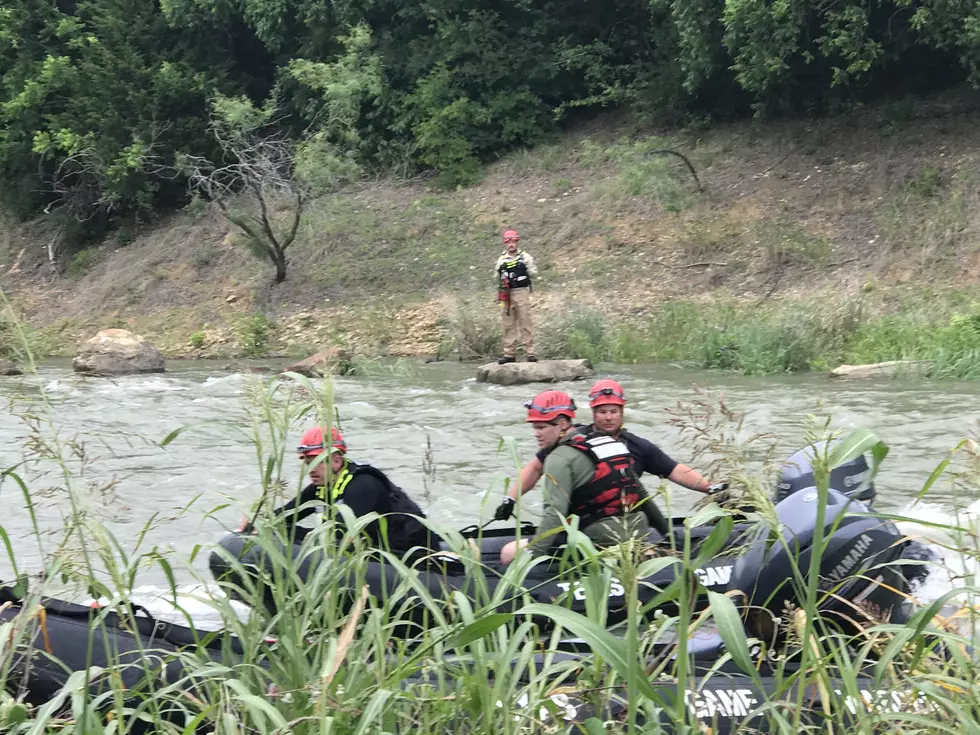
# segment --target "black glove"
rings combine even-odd
[[[710,485],[707,491],[707,495],[712,495],[718,493],[723,492],[728,489],[729,483],[725,482],[721,482]]]
[[[515,500],[509,497],[506,497],[496,510],[494,516],[494,520],[499,521],[505,521],[512,517],[515,504]]]

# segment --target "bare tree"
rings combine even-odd
[[[217,165],[202,157],[184,156],[182,167],[188,177],[189,186],[193,192],[217,204],[226,218],[246,234],[251,251],[269,259],[276,268],[275,284],[282,283],[287,275],[286,251],[295,239],[303,213],[306,195],[294,175],[296,146],[283,134],[261,136],[255,128],[231,133],[221,125],[211,125],[226,160],[232,161],[224,165]],[[291,212],[291,221],[284,230],[278,230],[272,213],[284,202]]]

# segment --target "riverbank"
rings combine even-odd
[[[840,363],[923,358],[937,362],[936,376],[973,377],[980,373],[980,310],[971,297],[980,275],[980,185],[975,176],[980,140],[980,115],[952,98],[919,103],[912,111],[892,105],[825,120],[738,123],[705,129],[648,130],[612,117],[591,122],[551,144],[510,155],[488,168],[479,184],[452,192],[438,191],[425,182],[380,181],[311,204],[290,254],[289,279],[272,287],[270,265],[249,255],[217,211],[194,206],[145,231],[128,230],[73,256],[62,274],[49,270],[38,230],[8,226],[0,250],[3,289],[31,330],[33,347],[42,355],[72,355],[80,342],[104,327],[123,327],[145,335],[170,358],[306,355],[327,344],[343,344],[362,357],[407,356],[447,359],[492,356],[499,349],[499,326],[490,271],[504,227],[516,227],[542,267],[535,291],[538,342],[542,356],[630,362],[667,360],[752,373],[829,369]],[[683,152],[697,171],[697,182],[680,160],[652,153],[661,147]]]
[[[980,305],[973,289],[934,289],[913,286],[852,294],[829,293],[791,299],[737,299],[722,297],[677,300],[623,316],[591,305],[545,303],[536,314],[536,350],[543,359],[586,358],[599,363],[633,364],[663,362],[756,375],[831,370],[840,364],[862,364],[901,360],[930,362],[931,370],[918,372],[933,378],[974,379],[980,377]],[[416,357],[438,360],[480,360],[500,353],[501,331],[496,310],[471,298],[459,297],[398,309],[371,308],[367,315],[356,315],[356,307],[306,310],[273,318],[260,312],[235,318],[218,316],[216,321],[184,337],[197,312],[191,309],[102,320],[96,317],[74,319],[36,327],[26,323],[24,332],[37,357],[74,355],[79,343],[102,328],[121,326],[149,337],[169,359],[303,358],[330,343],[347,347],[360,364],[384,357]],[[5,338],[14,353],[22,351],[20,337],[8,329]]]

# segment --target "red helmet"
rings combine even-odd
[[[309,429],[305,431],[301,439],[301,445],[296,449],[302,458],[316,457],[324,451],[325,447],[323,439],[323,431],[321,427],[317,426]],[[347,451],[347,446],[340,431],[335,427],[331,428],[332,449],[338,451],[344,455]]]
[[[514,230],[506,230],[503,236],[505,243],[511,241],[519,241],[520,239],[519,234]]]
[[[625,394],[620,384],[616,381],[612,379],[603,379],[596,382],[593,386],[588,397],[590,408],[595,408],[602,405],[611,405],[626,406]]]
[[[567,393],[556,390],[549,390],[538,394],[531,400],[523,404],[528,410],[526,422],[530,423],[539,422],[554,422],[561,416],[565,416],[570,420],[574,419],[576,407],[573,399]]]

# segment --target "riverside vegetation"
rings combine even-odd
[[[492,282],[485,272],[505,227],[516,227],[543,264],[536,311],[551,354],[625,360],[669,359],[750,372],[821,369],[839,360],[922,358],[936,361],[935,375],[970,377],[976,373],[975,305],[966,298],[980,268],[977,166],[977,26],[971,5],[932,1],[795,5],[706,0],[683,4],[620,0],[598,10],[594,3],[502,1],[489,8],[466,0],[307,3],[90,0],[52,7],[16,0],[0,16],[0,183],[2,287],[36,332],[38,353],[68,354],[95,330],[116,325],[143,333],[172,357],[299,353],[331,341],[349,342],[362,355],[484,356],[495,349],[495,331],[463,325],[475,307],[492,312]]]
[[[198,204],[123,244],[116,239],[80,252],[64,275],[48,275],[26,230],[10,227],[0,258],[7,268],[4,285],[14,312],[23,319],[39,354],[72,354],[78,342],[108,325],[136,330],[154,341],[169,358],[308,353],[326,343],[342,343],[360,357],[409,356],[474,359],[497,354],[500,334],[491,281],[483,271],[498,250],[499,227],[518,222],[543,271],[534,294],[541,355],[619,362],[669,361],[753,373],[823,370],[839,364],[904,359],[932,360],[934,377],[975,378],[980,364],[980,309],[972,288],[980,259],[980,191],[972,175],[980,119],[953,100],[924,101],[911,119],[887,107],[816,122],[736,123],[703,131],[679,130],[656,140],[634,137],[635,127],[609,119],[597,128],[568,133],[566,143],[510,154],[486,170],[480,183],[454,192],[434,192],[427,183],[387,180],[311,201],[291,252],[292,276],[280,286],[237,245],[227,222]],[[681,163],[648,154],[660,145],[684,150],[698,169],[702,193]]]
[[[241,659],[217,664],[192,647],[180,655],[185,668],[180,680],[153,682],[148,690],[123,690],[111,669],[99,673],[107,684],[103,695],[88,695],[84,675],[72,675],[58,699],[35,710],[21,706],[7,693],[0,705],[4,733],[127,732],[137,725],[157,733],[189,733],[197,726],[217,734],[262,733],[488,732],[517,733],[564,731],[561,718],[570,695],[599,708],[620,696],[628,703],[621,718],[609,723],[596,716],[582,724],[587,732],[657,733],[656,717],[663,715],[680,731],[702,731],[692,717],[698,701],[696,692],[679,701],[657,696],[648,682],[692,682],[686,659],[652,654],[685,649],[687,639],[709,624],[718,628],[732,660],[751,676],[755,641],[746,637],[734,598],[713,594],[711,611],[695,615],[689,604],[700,562],[684,543],[675,556],[647,561],[634,543],[599,552],[572,531],[570,561],[589,589],[608,587],[611,575],[620,580],[629,600],[651,564],[677,564],[683,581],[665,591],[664,599],[676,600],[680,612],[641,626],[634,607],[621,630],[606,630],[603,605],[590,607],[587,615],[573,614],[561,605],[533,605],[514,614],[488,613],[494,602],[479,583],[484,574],[461,537],[444,528],[476,584],[471,598],[442,599],[412,585],[413,573],[394,557],[386,557],[405,583],[404,591],[381,601],[338,586],[339,578],[363,579],[367,555],[355,528],[370,519],[348,519],[350,530],[339,545],[326,544],[326,562],[306,585],[296,585],[287,558],[281,574],[266,579],[267,589],[241,589],[256,611],[243,622],[221,595],[207,598],[227,628],[216,635],[227,644],[236,635],[246,652]],[[815,613],[820,597],[815,575],[797,569],[800,605],[787,621],[791,631],[785,650],[772,650],[777,688],[752,708],[774,732],[807,732],[805,717],[814,700],[823,703],[819,730],[878,732],[900,725],[905,733],[955,733],[977,718],[975,664],[967,652],[975,645],[975,621],[968,607],[958,626],[937,616],[944,604],[970,604],[977,591],[972,577],[954,578],[950,592],[922,608],[907,624],[893,625],[868,617],[857,636],[838,633]],[[123,602],[143,571],[155,565],[172,581],[174,568],[193,572],[192,561],[199,552],[143,547],[141,539],[117,539],[100,518],[92,498],[103,490],[79,479],[86,460],[81,443],[58,435],[48,401],[23,416],[33,452],[32,462],[3,471],[3,489],[31,503],[30,475],[36,462],[55,462],[63,483],[46,494],[66,515],[63,537],[35,539],[44,553],[43,569],[18,568],[12,539],[2,535],[27,603],[24,612],[4,625],[0,655],[0,686],[10,681],[14,652],[31,640],[39,622],[35,603],[45,594],[84,594]],[[333,412],[329,383],[321,387],[296,375],[295,381],[253,381],[244,418],[235,428],[254,442],[261,486],[255,542],[271,552],[285,539],[262,518],[292,484],[283,474],[288,431],[299,423],[329,422]],[[739,417],[724,413],[697,418],[695,452],[712,451],[720,469],[744,490],[740,502],[753,508],[749,517],[761,520],[771,515],[768,483],[745,467],[746,456],[766,450],[733,444],[723,426]],[[980,466],[976,444],[966,440],[949,454],[923,486],[922,497],[938,482],[956,482],[963,496],[976,497]],[[826,494],[829,464],[863,451],[883,459],[887,449],[868,431],[849,433],[834,454],[816,459],[819,493]],[[968,567],[980,559],[972,528],[965,522],[931,529]],[[409,644],[396,632],[410,592],[429,613],[434,624]],[[584,640],[596,654],[572,665],[557,658],[556,644],[564,632]],[[870,653],[879,658],[870,675],[876,690],[899,693],[866,706],[859,676]],[[711,503],[696,512],[690,523],[715,521],[727,535],[730,511]],[[516,561],[505,574],[516,593],[528,566]],[[195,439],[189,426],[156,441],[163,445]],[[531,616],[552,621],[555,628],[539,641]],[[273,595],[279,614],[262,613],[263,592]],[[331,535],[328,523],[309,540],[312,544]],[[784,667],[791,654],[801,658],[799,671]],[[813,424],[812,439],[825,435],[828,424]]]
[[[935,361],[934,375],[970,377],[976,373],[976,308],[967,296],[978,276],[978,27],[972,5],[929,0],[795,4],[698,0],[681,4],[644,0],[557,3],[375,0],[353,3],[90,0],[50,6],[14,0],[0,14],[0,184],[2,288],[36,332],[37,354],[69,354],[98,328],[126,326],[149,337],[168,357],[297,354],[332,341],[349,342],[360,355],[484,356],[495,352],[495,330],[467,323],[475,311],[493,311],[492,285],[484,272],[506,227],[518,228],[543,265],[536,314],[550,354],[622,360],[668,359],[749,372],[820,369],[838,362],[916,357]],[[0,351],[11,344],[0,326]]]

